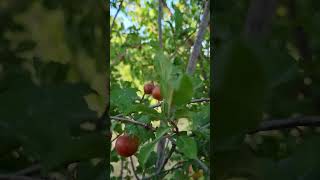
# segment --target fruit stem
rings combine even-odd
[[[144,99],[145,95],[145,94],[146,93],[144,93],[140,101],[141,104]]]

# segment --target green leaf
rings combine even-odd
[[[162,95],[164,99],[170,99],[171,94],[170,94],[173,89],[171,88],[173,88],[171,83],[172,77],[173,64],[171,62],[165,55],[162,51],[159,51],[156,53],[154,65],[160,81],[161,91],[161,95]]]
[[[176,119],[183,118],[187,118],[191,119],[192,113],[189,109],[185,107],[180,107],[182,108],[177,108],[175,112],[175,115]]]
[[[155,167],[155,163],[157,159],[157,153],[154,151],[152,151],[145,165],[146,168],[151,169],[154,167]]]
[[[152,120],[151,119],[149,115],[144,115],[140,117],[137,121],[143,122],[143,123],[147,124],[151,123]]]
[[[138,155],[138,160],[142,167],[145,168],[145,165],[148,159],[151,154],[152,151],[154,151],[154,148],[156,143],[154,141],[149,143],[148,143],[141,147],[141,148]]]
[[[135,136],[139,137],[140,142],[144,142],[149,140],[154,137],[154,133],[153,135],[152,131],[147,130],[143,127],[134,125],[135,124],[126,124],[125,129],[124,131],[128,133],[128,134],[137,135]]]
[[[112,86],[110,100],[111,108],[117,108],[119,111],[124,113],[125,114],[132,112],[131,109],[136,99],[138,99],[137,93],[136,95],[137,90],[133,88],[121,88],[118,86],[114,86],[113,88]]]
[[[78,171],[79,169],[77,176],[78,177],[77,180],[86,180],[90,179],[95,180],[104,180],[108,178],[106,177],[110,175],[105,171],[105,166],[108,164],[105,162],[101,162],[96,165],[95,165],[91,162],[80,162],[78,166]]]
[[[171,127],[162,127],[164,128],[159,128],[156,132],[156,139],[153,141],[156,142],[168,132],[169,132],[170,128]]]
[[[209,119],[210,111],[210,107],[208,106],[203,106],[201,110],[198,112],[192,112],[192,127],[194,130],[199,128],[207,124],[208,122],[209,124],[210,118]]]
[[[139,161],[143,167],[147,161],[157,142],[158,141],[163,137],[163,135],[167,133],[170,129],[169,127],[165,127],[167,128],[162,128],[157,131],[156,134],[156,139],[151,142],[146,144],[142,147],[141,148],[139,152],[138,157]]]
[[[126,112],[129,114],[130,113],[138,113],[143,112],[143,114],[147,115],[155,119],[161,119],[162,117],[162,115],[156,111],[156,110],[149,107],[145,105],[141,104],[134,104],[133,106],[132,104]]]
[[[156,71],[158,74],[161,80],[166,81],[170,79],[170,76],[172,72],[173,66],[169,59],[166,56],[163,51],[161,51],[161,50],[157,52],[155,56],[155,60],[154,64]]]
[[[120,160],[119,156],[115,150],[114,150],[110,152],[110,162],[118,162]]]
[[[185,104],[191,101],[193,94],[193,86],[191,78],[187,74],[183,74],[179,79],[177,83],[177,86],[174,91],[173,97],[173,101],[172,101],[174,105],[180,106]]]
[[[175,8],[174,16],[175,26],[176,34],[179,35],[180,31],[181,33],[183,22],[183,15],[179,9],[177,8]]]
[[[250,44],[242,40],[235,40],[227,43],[224,48],[219,50],[219,54],[213,64],[213,72],[215,95],[214,93],[215,101],[215,106],[212,111],[215,115],[215,131],[216,143],[223,143],[234,136],[243,135],[248,131],[256,127],[259,123],[261,119],[266,95],[267,83],[264,67]]]
[[[7,124],[8,130],[12,131],[21,143],[23,148],[38,161],[43,162],[48,169],[56,167],[62,164],[70,159],[68,151],[72,151],[72,154],[76,154],[73,150],[78,146],[69,146],[73,141],[71,135],[80,135],[80,124],[83,120],[83,116],[96,118],[96,114],[89,110],[84,98],[85,93],[90,93],[89,87],[78,84],[76,85],[60,84],[62,85],[40,87],[31,85],[23,88],[10,89],[0,95],[0,122]],[[75,152],[80,152],[88,158],[93,158],[96,154],[90,151],[102,151],[97,148],[106,148],[101,146],[105,142],[105,138],[102,134],[99,142],[97,139],[81,140],[86,137],[79,137],[82,146]],[[82,157],[74,155],[72,160],[81,160]],[[18,98],[19,102],[11,100]],[[85,154],[82,150],[86,151]]]
[[[187,157],[191,159],[196,159],[197,157],[197,153],[198,153],[196,141],[191,137],[187,136],[179,136],[177,140],[177,146],[180,151]]]
[[[122,133],[123,132],[122,127],[120,123],[112,123],[111,126],[111,130],[117,132],[118,133]]]

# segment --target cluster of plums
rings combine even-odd
[[[160,87],[156,85],[155,86],[153,82],[149,82],[151,83],[146,83],[144,86],[144,93],[147,94],[151,94],[153,98],[159,101],[163,100],[162,99],[161,93],[160,91]]]
[[[119,136],[116,141],[115,145],[115,149],[117,153],[121,156],[125,157],[129,157],[136,153],[137,149],[138,151],[139,143],[139,138],[136,136],[125,134],[126,135]],[[152,95],[153,98],[159,101],[163,100],[162,99],[161,93],[160,91],[160,87],[156,85],[155,86],[153,82],[149,82],[151,83],[146,83],[144,86],[144,94],[147,94]]]

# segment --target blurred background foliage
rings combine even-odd
[[[214,23],[213,41],[215,53],[213,58],[214,105],[213,110],[214,116],[213,125],[214,149],[213,153],[214,175],[215,179],[263,179],[267,180],[272,179],[297,179],[319,179],[319,129],[314,124],[307,127],[284,127],[277,130],[247,134],[250,131],[260,127],[262,121],[271,121],[275,123],[282,121],[300,119],[304,123],[304,117],[313,116],[319,121],[319,102],[320,69],[318,45],[320,41],[319,36],[319,1],[276,0],[278,1],[245,0],[243,1],[216,1],[213,10],[214,14],[212,18]],[[264,26],[263,18],[252,23],[252,33],[245,33],[250,25],[249,21],[258,19],[266,16],[271,19],[271,23],[266,25],[268,33],[258,33]],[[254,13],[250,15],[250,8],[252,4],[257,5]],[[270,10],[271,4],[275,4],[275,11]]]
[[[31,176],[50,176],[50,178],[69,179],[73,176],[77,179],[106,179],[107,175],[106,168],[106,143],[105,136],[101,133],[106,131],[106,127],[97,127],[97,120],[103,113],[106,107],[107,91],[107,79],[106,24],[106,3],[102,1],[78,0],[59,1],[49,0],[1,0],[0,5],[0,117],[0,174],[9,174],[36,164],[41,164],[40,172],[35,172]],[[77,162],[73,168],[65,169],[72,162]]]
[[[111,39],[111,82],[126,81],[133,82],[132,86],[136,87],[141,91],[144,83],[156,79],[153,64],[153,57],[155,56],[156,48],[159,44],[158,39],[158,33],[157,18],[158,16],[157,3],[149,1],[123,1],[123,7],[120,11],[112,30]],[[194,1],[167,1],[167,4],[170,9],[164,8],[163,23],[163,33],[164,49],[165,53],[171,57],[177,68],[177,73],[186,67],[190,53],[191,47],[195,38],[197,27],[203,10],[201,1]],[[209,77],[209,61],[208,57],[209,43],[209,33],[207,33],[203,45],[203,50],[199,62],[203,63],[203,68],[197,68],[198,72],[198,83],[205,79],[199,72],[204,71]],[[119,3],[110,2],[112,18],[118,7]],[[205,81],[209,82],[207,76]],[[203,86],[203,88],[208,88],[208,86]],[[209,89],[202,89],[207,91]]]

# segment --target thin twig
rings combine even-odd
[[[176,144],[172,144],[171,150],[170,151],[162,163],[160,167],[157,171],[159,174],[165,166],[172,155],[176,148]]]
[[[0,175],[0,180],[40,180],[42,179],[31,177],[24,176],[26,175],[34,172],[40,170],[41,166],[40,164],[36,164],[31,166],[16,172],[17,173],[15,173],[11,175]]]
[[[159,0],[158,11],[159,11],[158,14],[158,31],[159,31],[158,35],[159,41],[159,45],[161,49],[163,48],[162,39],[162,5],[161,0]]]
[[[190,100],[192,101],[188,104],[192,103],[195,103],[208,102],[210,101],[210,98],[202,98],[198,99],[196,99]]]
[[[133,160],[132,156],[130,156],[130,158],[132,170],[134,174],[134,176],[135,176],[137,180],[141,180],[140,179],[138,176],[134,167]]]
[[[120,4],[114,18],[111,26],[110,29],[112,31],[115,21],[115,19],[116,19],[118,14],[122,7],[123,3],[124,0],[121,0]]]
[[[158,27],[159,35],[158,33],[159,42],[159,46],[161,50],[163,49],[162,34],[162,13],[163,15],[162,8],[163,8],[162,5],[161,0],[159,0],[158,5]],[[158,169],[160,164],[162,163],[164,153],[165,145],[165,139],[163,138],[161,138],[158,143],[157,146],[157,155],[156,168]],[[162,121],[161,123],[163,123]]]
[[[262,122],[257,128],[253,130],[248,132],[248,134],[253,134],[262,131],[279,130],[283,129],[294,128],[298,126],[306,126],[313,127],[320,126],[320,117],[318,116],[311,116],[307,117],[300,117],[288,119],[271,120]]]
[[[166,139],[165,137],[161,137],[161,138],[158,143],[157,149],[158,157],[156,162],[156,166],[157,172],[160,168],[161,170],[161,165],[164,161],[165,153],[165,147]]]
[[[23,176],[15,175],[0,175],[0,180],[43,180],[43,179],[32,177]]]
[[[172,167],[173,168],[167,169],[169,170],[162,171],[159,173],[155,173],[151,175],[148,177],[141,179],[143,180],[147,180],[152,179],[156,176],[158,176],[162,174],[166,174],[170,172],[183,167],[183,164],[185,161],[181,162],[179,162]]]
[[[154,105],[151,105],[150,108],[155,108],[160,107],[162,103],[160,102]]]
[[[175,170],[183,167],[183,165],[178,165],[180,166],[176,166],[168,170],[166,170],[159,174],[165,173],[163,174],[166,174],[171,171],[174,171]]]
[[[158,31],[159,46],[161,50],[163,49],[162,30],[162,21],[163,9],[161,0],[159,0],[158,3]],[[165,146],[165,139],[163,138],[161,138],[158,143],[157,146],[157,155],[156,168],[158,169],[160,164],[162,163],[163,159],[164,152]],[[162,121],[161,123],[163,123]]]
[[[122,133],[118,134],[111,142],[114,142],[118,137],[122,135]]]
[[[192,52],[189,59],[188,65],[186,71],[189,74],[193,74],[195,70],[197,62],[198,57],[200,52],[203,39],[205,34],[206,28],[208,25],[210,18],[210,0],[208,0],[206,3],[204,13],[200,23],[199,28],[193,48]]]
[[[121,162],[120,175],[120,179],[122,180],[123,178],[123,172],[124,166],[123,168],[124,164],[123,158],[121,158]]]
[[[203,163],[200,159],[196,158],[195,161],[196,162],[200,165],[203,170],[208,174],[210,173],[209,170],[210,169],[206,166],[207,165]]]
[[[172,16],[173,14],[167,4],[165,0],[160,0],[165,8],[169,11],[169,15]]]
[[[145,95],[145,94],[145,92],[140,100],[140,102],[141,104],[144,99]]]
[[[203,163],[200,159],[196,158],[198,159],[194,159],[196,163],[198,163],[204,171],[205,173],[206,171],[207,175],[210,175],[210,171],[207,165]],[[184,155],[183,153],[176,149],[175,150],[175,151],[177,154]]]
[[[36,164],[34,165],[33,165],[27,168],[21,170],[15,173],[16,176],[29,174],[34,172],[40,170],[41,166],[40,164]]]
[[[194,103],[209,102],[210,102],[210,98],[201,98],[199,99],[192,99],[188,104]],[[156,108],[161,106],[161,102],[154,105],[151,105],[150,108]]]
[[[187,45],[190,43],[186,43],[190,41],[192,36],[196,31],[196,29],[190,33],[186,38],[183,43],[183,44]],[[174,59],[176,56],[176,54],[177,56],[179,52],[179,48],[177,49],[176,49],[172,55],[171,54],[170,59]],[[197,28],[197,25],[196,26]]]
[[[208,79],[205,69],[204,63],[202,58],[199,62],[202,72],[202,75],[205,81],[209,80]],[[203,57],[202,53],[201,52],[200,56]]]
[[[210,127],[210,122],[206,124],[198,129],[199,130],[205,129],[209,127]]]
[[[123,122],[124,123],[130,123],[138,125],[143,127],[149,130],[154,131],[155,131],[155,128],[154,128],[150,125],[143,123],[132,119],[116,116],[110,116],[111,119]]]
[[[172,125],[176,134],[179,134],[179,129],[177,125],[173,120],[169,120],[168,122]]]

